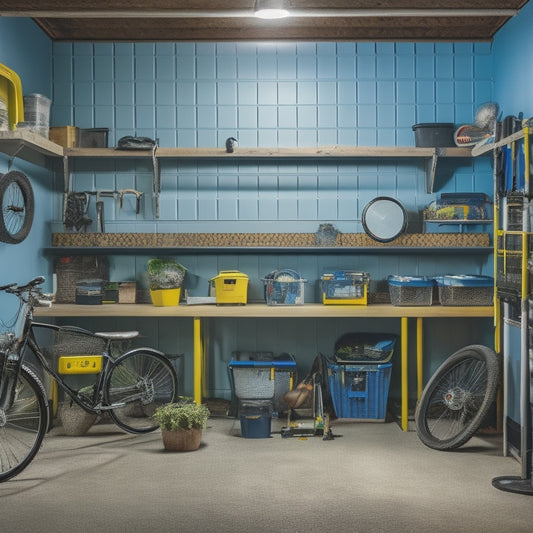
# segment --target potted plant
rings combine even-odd
[[[176,261],[172,259],[149,259],[147,270],[150,293],[153,305],[158,306],[173,306],[178,305],[181,294],[181,288],[185,277],[186,269]]]
[[[86,411],[72,400],[69,397],[58,405],[58,416],[60,419],[65,434],[71,436],[80,436],[85,434],[96,421],[97,415]],[[89,396],[93,394],[93,385],[81,388],[78,392],[78,396]]]
[[[190,451],[197,450],[200,445],[202,435],[202,431],[206,426],[208,418],[210,413],[206,405],[198,404],[191,399],[182,397],[176,403],[167,403],[157,408],[152,416],[161,429],[164,448],[170,451]]]

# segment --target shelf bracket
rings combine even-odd
[[[18,156],[19,152],[24,148],[23,144],[19,144],[15,151],[14,152],[9,158],[8,163],[8,171],[11,170],[12,166],[14,162],[14,159]]]
[[[160,215],[160,204],[161,184],[161,180],[159,164],[158,159],[156,154],[157,150],[157,143],[153,146],[152,155],[153,172],[152,185],[152,196],[154,215],[154,219],[159,219]]]
[[[425,174],[426,182],[426,191],[429,195],[434,192],[434,186],[437,164],[439,156],[444,155],[446,152],[444,148],[435,147],[431,159],[427,160],[426,167],[426,176]]]
[[[68,195],[71,189],[71,175],[69,163],[68,156],[63,156],[62,161],[63,159],[63,204],[62,215],[63,223],[65,222],[65,218],[67,206],[67,201]]]

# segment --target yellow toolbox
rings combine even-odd
[[[247,304],[247,292],[249,279],[247,275],[241,272],[232,270],[218,272],[220,273],[210,280],[211,285],[215,287],[216,305],[233,304]]]
[[[60,374],[85,374],[100,373],[102,366],[102,355],[74,355],[72,356],[63,356],[59,357],[58,366],[58,370]]]

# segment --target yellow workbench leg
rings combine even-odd
[[[401,320],[401,427],[404,432],[408,430],[408,317],[402,317]]]
[[[423,320],[420,316],[417,319],[417,398],[420,399],[423,389]]]
[[[201,319],[196,316],[193,320],[193,366],[194,364],[193,373],[193,399],[198,404],[202,404],[202,391],[203,361],[203,350],[201,332]]]

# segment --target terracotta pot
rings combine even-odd
[[[198,449],[201,442],[202,432],[202,428],[194,428],[190,430],[181,429],[172,431],[162,430],[162,436],[164,448],[169,451],[193,451]]]
[[[61,421],[63,428],[65,434],[71,436],[79,436],[83,435],[87,432],[97,419],[97,415],[89,413],[76,404],[71,404],[70,400],[61,403],[58,408],[58,415]]]

